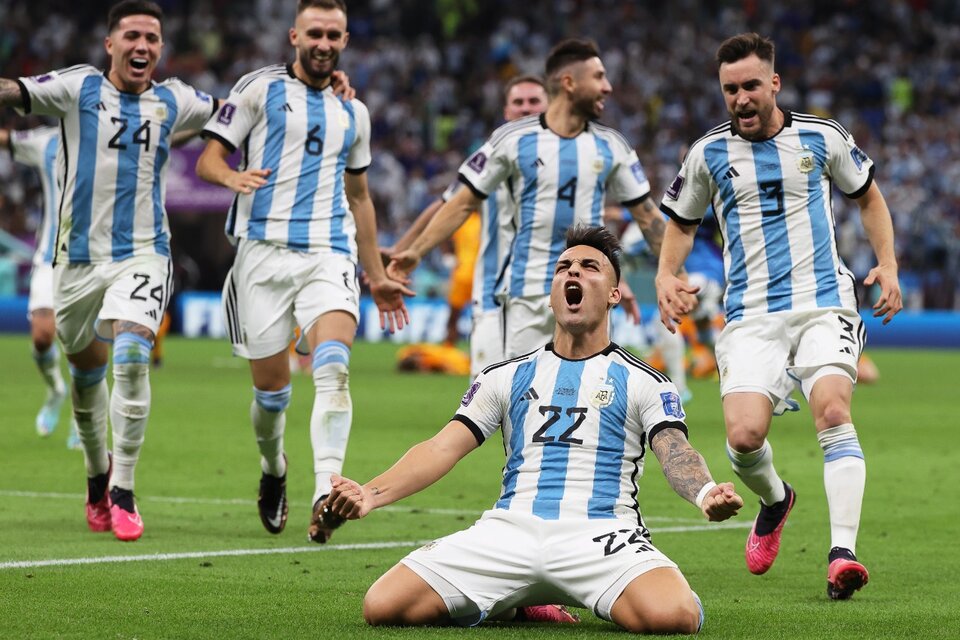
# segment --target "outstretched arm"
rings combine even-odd
[[[696,303],[695,295],[700,288],[692,286],[679,275],[683,269],[683,265],[693,246],[697,227],[690,225],[682,225],[670,219],[666,224],[664,239],[659,255],[658,271],[655,280],[659,310],[662,324],[672,333],[676,333],[675,321],[693,309]]]
[[[653,197],[646,197],[639,203],[626,208],[637,223],[652,253],[656,256],[660,256],[666,228],[664,217],[653,201]]]
[[[414,446],[389,469],[363,485],[346,478],[333,476],[332,487],[328,502],[334,512],[347,519],[356,519],[364,517],[372,510],[392,503],[418,492],[431,485],[448,473],[460,459],[478,446],[477,439],[464,424],[453,419],[434,437]]]
[[[241,172],[236,171],[228,165],[227,159],[232,152],[221,141],[211,138],[197,161],[196,174],[203,180],[226,187],[238,194],[249,194],[266,184],[271,171],[270,169],[251,169]]]
[[[855,200],[861,211],[861,219],[869,241],[876,256],[878,264],[868,274],[864,281],[867,286],[877,283],[882,290],[874,307],[874,317],[885,316],[882,324],[887,324],[902,308],[902,295],[898,278],[898,266],[895,253],[894,235],[891,215],[883,196],[874,180],[865,194]]]
[[[386,274],[379,253],[377,237],[375,211],[369,192],[366,174],[345,172],[344,177],[345,192],[356,224],[356,240],[358,248],[358,256],[369,281],[371,294],[380,312],[380,324],[382,329],[389,327],[391,333],[409,323],[409,316],[403,299],[404,295],[414,296],[414,292],[399,282],[389,279]]]
[[[408,249],[396,252],[388,268],[389,277],[399,280],[406,280],[425,254],[442,242],[450,238],[457,229],[468,219],[469,215],[479,207],[481,201],[469,188],[460,188],[452,198],[441,206],[424,230]]]
[[[24,108],[22,89],[19,84],[14,80],[4,78],[0,78],[0,106],[5,106],[17,108]]]
[[[743,505],[742,499],[736,494],[732,483],[715,484],[703,458],[689,443],[683,432],[678,429],[666,428],[657,433],[651,442],[651,447],[658,459],[668,482],[677,494],[700,508],[704,515],[711,521],[722,521],[734,516]]]

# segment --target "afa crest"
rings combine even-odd
[[[601,409],[608,406],[613,402],[615,395],[615,391],[612,385],[603,383],[599,385],[592,393],[590,397],[590,401],[591,405],[598,409]]]
[[[813,152],[808,150],[805,150],[798,154],[796,162],[798,169],[801,173],[807,174],[813,171],[815,167]]]

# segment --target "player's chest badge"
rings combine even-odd
[[[160,104],[155,107],[155,116],[156,120],[163,122],[167,119],[168,111],[166,105]]]
[[[805,149],[798,154],[796,159],[798,170],[802,173],[806,174],[812,172],[815,167],[813,151]]]
[[[592,167],[595,174],[602,173],[605,165],[604,159],[598,158],[593,161]]]
[[[615,393],[613,386],[609,384],[603,383],[598,386],[592,393],[590,399],[591,405],[598,409],[601,409],[610,405],[613,401]]]
[[[342,107],[340,110],[339,117],[340,123],[343,128],[349,128],[350,124],[350,119],[348,114]]]

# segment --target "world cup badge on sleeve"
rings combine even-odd
[[[685,416],[679,395],[673,392],[665,392],[660,394],[661,399],[664,412],[667,416],[671,416],[682,420]]]
[[[472,401],[476,393],[479,389],[482,384],[478,381],[474,381],[471,385],[467,391],[463,396],[461,400],[461,406],[467,407]]]
[[[807,149],[806,149],[797,155],[797,167],[800,172],[806,174],[812,172],[815,168],[813,152]]]

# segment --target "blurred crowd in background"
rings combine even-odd
[[[501,121],[503,82],[519,72],[540,74],[549,48],[564,37],[590,37],[599,44],[614,91],[607,104],[603,122],[620,129],[636,147],[658,200],[675,176],[686,145],[726,118],[713,55],[720,40],[748,30],[771,36],[777,44],[777,69],[785,86],[778,101],[782,107],[838,119],[878,165],[876,177],[892,211],[906,303],[909,308],[957,308],[960,253],[960,4],[953,0],[792,0],[775,2],[675,0],[669,3],[626,0],[348,0],[350,42],[340,61],[372,116],[373,162],[369,174],[383,245],[390,245],[455,176],[457,166]],[[293,60],[287,37],[297,0],[159,0],[166,13],[164,54],[156,78],[174,76],[223,98],[241,75],[268,64]],[[104,66],[103,38],[109,1],[79,3],[56,0],[14,0],[0,4],[0,77],[24,76],[83,62]],[[6,153],[0,154],[0,228],[29,242],[39,219],[39,185],[29,171],[12,164]],[[206,237],[178,244],[178,214],[173,214],[174,243],[186,287],[217,288],[230,262],[229,250],[212,252],[223,257],[213,264],[202,253],[224,243],[219,224],[203,226]],[[835,193],[840,252],[861,279],[872,265],[873,256],[857,219],[857,207]],[[10,110],[0,113],[0,127],[23,128],[43,121],[19,118]],[[221,221],[225,211],[195,213],[208,216]]]

